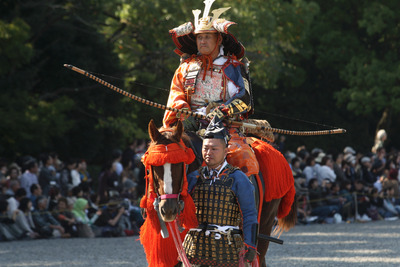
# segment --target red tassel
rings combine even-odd
[[[147,174],[146,179],[146,192],[140,203],[140,207],[146,208],[147,217],[141,228],[140,235],[140,240],[144,248],[149,267],[170,267],[178,264],[178,253],[172,237],[164,238],[160,235],[161,228],[158,216],[153,204],[154,201],[157,196],[154,187],[152,172],[150,170],[151,166],[161,166],[168,162],[172,164],[183,162],[187,164],[191,163],[195,158],[193,151],[181,144],[174,143],[167,145],[157,145],[151,146],[142,159],[145,165]],[[192,198],[188,193],[188,185],[186,173],[183,178],[182,190],[180,195],[185,204],[183,212],[179,216],[179,220],[185,229],[180,235],[183,240],[188,230],[198,225],[197,219],[195,213],[195,206]]]

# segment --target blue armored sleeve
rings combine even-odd
[[[227,78],[235,84],[235,85],[239,87],[239,89],[238,93],[233,96],[227,101],[226,100],[225,105],[227,105],[233,101],[235,99],[240,99],[244,96],[246,92],[242,75],[241,74],[240,66],[235,66],[231,64],[224,69],[224,72]]]
[[[188,192],[191,193],[191,192],[194,188],[197,182],[198,176],[200,175],[198,170],[194,171],[187,175],[188,187]]]
[[[257,211],[255,203],[254,191],[254,187],[247,177],[242,171],[238,170],[231,174],[234,179],[234,183],[231,190],[236,194],[243,218],[243,228],[244,240],[245,244],[254,248],[256,247],[256,241],[253,233],[254,229],[251,229],[258,223],[257,218]]]

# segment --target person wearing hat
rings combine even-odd
[[[204,11],[200,19],[201,10],[193,10],[194,18],[194,26],[190,21],[169,31],[177,48],[175,51],[182,59],[186,57],[175,72],[171,85],[167,106],[179,109],[185,109],[206,115],[211,108],[217,107],[211,116],[218,114],[222,116],[232,116],[236,114],[245,114],[251,110],[250,88],[248,79],[242,76],[241,66],[246,66],[239,60],[244,58],[245,51],[243,45],[226,29],[235,23],[218,17],[230,7],[216,9],[211,12],[211,6],[215,0],[206,0]],[[179,118],[176,112],[166,111],[163,120],[164,127],[173,126]],[[198,122],[191,117],[179,117],[183,121],[186,130],[197,130]]]
[[[256,257],[256,239],[258,231],[257,214],[254,196],[254,187],[243,172],[227,163],[226,159],[229,136],[221,121],[214,117],[205,131],[202,152],[206,166],[202,167],[196,171],[188,175],[188,189],[196,206],[196,214],[199,224],[197,228],[190,229],[185,238],[183,245],[186,254],[192,266],[239,266],[240,251],[244,252],[244,260],[251,263]]]

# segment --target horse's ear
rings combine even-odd
[[[179,119],[176,126],[176,128],[173,135],[176,140],[181,140],[181,139],[183,132],[183,125],[181,121]]]
[[[155,141],[160,139],[161,135],[161,134],[158,130],[155,124],[153,119],[151,119],[150,123],[149,121],[148,129],[149,135],[152,141],[155,142]]]

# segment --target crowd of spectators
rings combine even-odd
[[[39,156],[39,160],[30,156],[21,157],[14,162],[0,161],[0,241],[43,238],[100,237],[114,237],[138,235],[140,226],[143,222],[139,206],[139,197],[144,194],[144,168],[141,162],[141,158],[146,148],[146,140],[140,140],[132,143],[124,151],[118,150],[113,151],[111,158],[96,178],[92,179],[85,160],[59,159],[56,153],[44,153]]]
[[[141,157],[146,149],[146,141],[134,141],[123,151],[115,150],[96,179],[92,179],[85,160],[62,160],[54,153],[43,153],[38,161],[31,156],[22,157],[16,162],[9,163],[4,160],[0,162],[0,240],[34,239],[38,238],[103,237],[129,236],[138,234],[143,221],[138,205],[139,199],[145,192],[144,168],[141,162]],[[302,145],[296,152],[285,150],[285,138],[279,138],[277,145],[288,161],[292,170],[297,194],[299,223],[331,223],[378,220],[394,220],[400,217],[399,183],[400,179],[400,152],[394,150],[387,153],[384,147],[386,135],[385,131],[379,131],[375,143],[370,152],[359,152],[349,146],[345,147],[342,152],[334,154],[319,148],[308,149]]]
[[[365,152],[357,151],[349,145],[338,153],[330,153],[319,148],[308,150],[303,146],[299,147],[296,152],[286,151],[285,156],[289,162],[294,176],[297,195],[299,203],[298,214],[299,222],[306,224],[313,222],[322,223],[334,223],[358,221],[363,222],[374,220],[397,220],[400,216],[399,182],[400,178],[400,152],[394,149],[387,153],[384,144],[387,135],[384,130],[379,130],[372,151]]]

